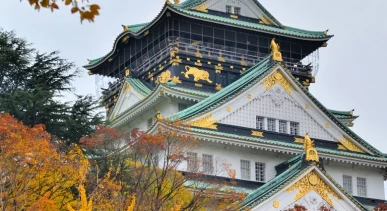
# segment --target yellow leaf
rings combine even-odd
[[[72,14],[78,12],[79,10],[79,8],[77,7],[73,7],[71,10],[71,12]]]
[[[65,5],[68,5],[72,3],[72,0],[66,0],[65,3]]]

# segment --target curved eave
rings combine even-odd
[[[211,22],[239,28],[249,30],[253,30],[257,32],[260,32],[274,35],[275,36],[281,36],[286,37],[303,40],[314,41],[328,41],[334,35],[328,35],[324,37],[309,37],[312,35],[306,36],[299,36],[283,33],[272,31],[265,29],[252,28],[246,25],[236,24],[231,23],[224,21],[214,20],[206,18],[199,17],[195,15],[186,14],[190,11],[185,12],[180,9],[175,7],[168,4],[165,4],[164,6],[155,19],[154,19],[137,32],[125,31],[120,34],[116,39],[113,44],[113,48],[108,54],[104,56],[98,61],[93,64],[83,66],[85,69],[90,70],[96,67],[105,62],[108,58],[112,56],[117,49],[118,44],[121,39],[127,35],[131,36],[136,37],[140,36],[142,34],[155,24],[165,13],[168,9],[173,12],[180,15],[198,20]],[[265,27],[272,27],[274,31],[279,29],[278,28],[270,26],[265,25]],[[311,34],[316,33],[322,33],[320,32],[306,31]],[[287,28],[296,29],[292,27],[284,26],[285,28],[280,30],[284,30]],[[223,18],[230,21],[234,19]],[[247,25],[250,22],[246,22]]]
[[[188,131],[186,127],[181,128],[172,126],[172,124],[159,121],[150,128],[147,132],[150,133],[157,133],[157,128],[162,127],[172,129],[178,131],[181,136],[192,136],[200,140],[211,142],[255,149],[259,149],[267,151],[272,151],[287,154],[298,155],[304,152],[304,148],[302,144],[281,142],[282,141],[269,140],[257,137],[251,137],[232,134],[201,128],[192,128]],[[346,151],[341,151],[318,147],[315,148],[319,152],[319,156],[327,160],[358,164],[366,166],[382,168],[387,168],[387,159],[376,156],[368,155]]]
[[[171,97],[198,102],[207,97],[205,96],[186,92],[177,90],[162,84],[159,84],[149,95],[134,105],[124,111],[114,119],[110,125],[110,127],[118,127],[132,119],[142,112],[142,111],[147,109],[156,102],[162,97],[166,96],[167,97]]]

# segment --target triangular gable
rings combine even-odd
[[[193,106],[177,114],[177,118],[186,120],[192,126],[216,129],[217,122],[255,129],[256,116],[260,116],[258,112],[267,112],[261,115],[268,118],[281,119],[300,123],[300,131],[297,135],[302,135],[308,132],[312,138],[316,138],[338,143],[338,149],[347,150],[356,152],[382,155],[380,152],[368,144],[351,131],[322,105],[293,77],[289,71],[279,64],[272,66],[269,61],[264,60],[253,67],[243,76],[238,80],[212,96]]]
[[[259,19],[261,23],[269,25],[274,25],[279,27],[283,27],[282,24],[273,17],[257,0],[246,0],[242,1],[228,0],[187,0],[180,4],[179,7],[186,9],[191,9],[206,12],[209,10],[217,11],[225,13],[227,12],[234,13],[234,7],[240,8],[240,15],[243,16],[256,19]],[[231,6],[231,11],[226,11],[226,5]]]
[[[343,190],[341,186],[336,183],[325,171],[312,164],[307,165],[300,160],[300,161],[252,193],[247,196],[243,208],[248,208],[253,211],[260,210],[286,210],[292,208],[296,205],[301,205],[307,208],[307,210],[319,210],[322,205],[328,208],[332,208],[335,210],[366,210],[363,206],[350,195]]]
[[[145,98],[150,91],[149,89],[143,85],[138,84],[138,82],[136,82],[130,79],[128,79],[124,84],[121,89],[120,93],[115,106],[114,107],[112,113],[111,111],[110,119],[113,119],[120,115],[120,114],[139,102],[140,101]],[[139,86],[143,86],[145,87],[137,87]],[[143,90],[139,89],[142,88]]]

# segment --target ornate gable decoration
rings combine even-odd
[[[191,126],[206,128],[213,129],[217,129],[217,125],[215,123],[219,122],[217,121],[219,120],[211,120],[212,116],[212,114],[210,114],[206,116],[189,124]]]
[[[342,199],[338,194],[334,192],[330,186],[325,183],[325,181],[320,178],[314,170],[309,173],[286,190],[286,192],[291,192],[298,189],[298,193],[296,195],[294,200],[296,201],[300,199],[307,194],[312,191],[314,191],[317,193],[327,202],[333,207],[333,202],[329,195],[329,194],[338,199],[338,200],[342,200]]]
[[[344,136],[343,135],[343,139],[336,139],[341,143],[339,144],[338,145],[338,149],[347,150],[355,152],[365,153],[365,151],[360,148],[352,142],[349,139]]]
[[[267,85],[266,86],[265,90],[267,91],[271,89],[274,85],[279,84],[290,96],[292,90],[295,91],[294,87],[291,84],[279,70],[277,70],[264,80],[261,84]]]

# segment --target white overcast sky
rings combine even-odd
[[[316,79],[316,83],[311,85],[310,91],[328,108],[339,110],[348,110],[355,109],[355,115],[360,115],[353,128],[357,134],[383,152],[387,154],[387,142],[384,135],[387,130],[387,97],[387,70],[383,62],[387,61],[387,32],[387,0],[326,0],[322,1],[300,0],[259,0],[282,24],[303,29],[322,31],[329,28],[329,34],[335,35],[328,43],[328,47],[320,49],[320,69]],[[74,62],[79,66],[86,64],[88,59],[96,58],[104,55],[110,51],[116,37],[122,30],[121,24],[136,24],[150,21],[157,15],[166,0],[105,0],[89,1],[97,3],[101,6],[101,15],[96,18],[95,23],[80,23],[78,15],[71,15],[69,9],[62,6],[59,11],[52,13],[48,11],[35,11],[29,5],[27,0],[0,0],[0,27],[6,30],[15,30],[18,36],[24,37],[42,52],[47,52],[57,50],[61,51],[61,56]],[[79,94],[95,94],[94,77],[88,76],[85,69],[81,78],[77,80],[75,85]]]

